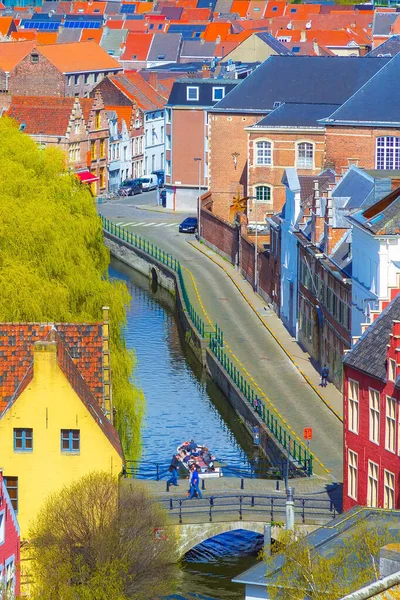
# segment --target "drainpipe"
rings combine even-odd
[[[294,488],[289,486],[286,490],[287,497],[286,502],[286,530],[290,531],[294,531],[294,521],[295,517],[294,512]]]

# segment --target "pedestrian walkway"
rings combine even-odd
[[[176,228],[180,227],[178,222],[160,222],[136,221],[119,221],[115,224],[123,228],[128,227],[133,227],[131,228],[140,227],[152,228],[154,227],[161,228],[159,227]]]

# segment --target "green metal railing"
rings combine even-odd
[[[217,324],[212,332],[206,331],[205,324],[192,305],[183,276],[182,267],[179,261],[172,256],[148,241],[128,231],[102,216],[101,217],[104,230],[125,242],[141,250],[177,273],[183,297],[184,305],[195,327],[203,339],[209,338],[209,347],[226,372],[252,407],[258,414],[268,429],[281,445],[307,474],[311,475],[313,471],[312,456],[308,449],[294,439],[279,419],[268,410],[258,397],[254,388],[240,372],[226,354],[224,343],[224,333]]]

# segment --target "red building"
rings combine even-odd
[[[2,474],[2,470],[0,468],[0,598],[12,599],[20,595],[20,571],[19,567],[20,561],[20,539],[19,526],[17,520]]]
[[[400,292],[363,334],[358,342],[346,355],[344,361],[344,483],[343,506],[345,511],[355,505],[399,509],[400,505],[400,361]]]

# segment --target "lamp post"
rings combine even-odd
[[[201,194],[201,165],[202,159],[198,157],[194,157],[194,161],[198,163],[198,200],[197,207],[198,219],[197,238],[199,242],[201,238],[201,227],[200,229],[201,221],[201,202],[200,198]]]
[[[258,222],[257,217],[256,200],[257,200],[256,196],[249,196],[249,199],[253,200],[252,212],[254,212],[255,224],[255,237],[254,260],[254,291],[257,292],[258,282]]]

